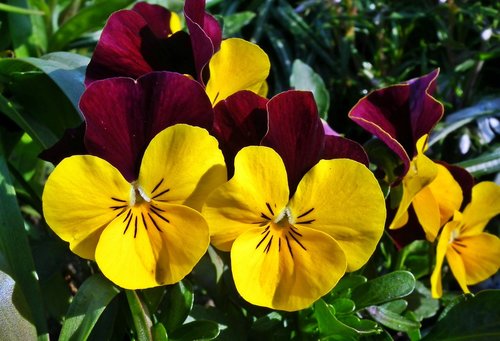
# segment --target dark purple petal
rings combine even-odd
[[[295,191],[296,187],[304,174],[319,161],[323,149],[324,137],[324,131],[323,126],[317,112],[317,107],[311,92],[299,91],[287,91],[277,95],[270,100],[267,105],[269,121],[269,129],[262,141],[262,145],[271,147],[280,155],[284,162],[287,171],[290,191],[291,195]]]
[[[147,12],[148,18],[153,17],[153,27],[149,27],[149,22],[138,12],[134,10],[124,10],[116,12],[110,16],[104,28],[91,60],[87,68],[85,83],[87,87],[92,81],[119,76],[137,78],[151,71],[173,71],[185,74],[195,75],[194,63],[190,39],[188,34],[184,32],[177,32],[169,37],[156,35],[155,31],[161,30],[157,21],[162,17],[168,23],[170,19],[170,13],[159,6],[149,7]],[[145,12],[145,6],[139,6],[140,10]],[[152,14],[153,10],[158,12],[156,16]]]
[[[52,163],[56,165],[65,158],[74,155],[80,155],[89,154],[84,144],[85,125],[83,122],[81,125],[75,128],[71,128],[66,130],[62,138],[51,147],[45,150],[39,154],[39,157],[44,160]]]
[[[144,151],[151,139],[159,132],[169,126],[179,123],[195,125],[210,129],[213,121],[213,111],[209,100],[200,84],[180,74],[168,72],[154,72],[141,77],[136,81],[130,78],[112,78],[92,83],[83,94],[80,103],[80,108],[86,120],[85,144],[89,152],[106,160],[119,169],[128,181],[132,181],[137,178],[140,162]]]
[[[221,150],[223,151],[228,169],[229,177],[232,173],[234,158],[240,149],[246,146],[255,145],[259,145],[267,130],[267,116],[266,105],[268,100],[250,91],[240,91],[221,101],[214,107],[214,133],[217,137],[220,143]]]
[[[338,136],[326,135],[324,142],[324,148],[321,155],[321,159],[325,159],[348,158],[362,163],[368,167],[369,163],[368,157],[365,151],[362,146],[358,143],[349,139]]]
[[[171,16],[171,12],[165,8],[161,6],[153,4],[149,4],[145,2],[139,2],[133,6],[132,10],[140,14],[144,19],[147,23],[149,27],[154,34],[158,38],[164,38],[168,37],[172,33],[170,25]]]
[[[222,31],[219,24],[212,16],[205,12],[205,0],[186,0],[184,8],[184,13],[188,29],[190,34],[196,69],[197,79],[203,82],[202,75],[203,69],[213,55],[220,47],[222,36]]]
[[[416,155],[416,143],[419,138],[431,130],[443,115],[443,106],[431,96],[436,86],[435,83],[439,70],[435,70],[429,74],[400,85],[396,85],[374,91],[359,101],[349,112],[349,117],[366,130],[376,136],[398,155],[404,165],[403,175],[407,173],[411,159]]]
[[[326,135],[339,136],[341,135],[334,130],[333,130],[326,120],[322,119],[321,118],[321,122],[322,122],[325,134]]]

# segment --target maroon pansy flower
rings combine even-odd
[[[443,114],[443,105],[432,96],[435,91],[437,77],[439,73],[439,68],[428,74],[401,84],[391,86],[374,91],[361,99],[349,112],[349,117],[363,128],[383,141],[403,162],[403,173],[399,176],[404,176],[408,171],[411,159],[417,154],[416,145],[417,140],[431,130],[441,118]]]
[[[197,82],[177,73],[167,72],[152,72],[135,80],[124,77],[119,77],[98,81],[91,84],[83,94],[80,103],[80,108],[86,120],[85,144],[89,153],[100,157],[106,160],[118,169],[129,182],[136,179],[139,166],[144,150],[155,135],[167,127],[179,123],[183,123],[211,129],[213,118],[213,112],[211,104],[202,86]]]
[[[294,90],[281,93],[267,100],[251,92],[239,92],[218,103],[215,108],[214,131],[218,137],[223,151],[226,157],[226,163],[229,170],[237,152],[242,148],[249,145],[261,145],[273,148],[282,158],[287,172],[290,189],[292,195],[301,178],[321,159],[351,158],[368,166],[368,159],[362,147],[355,142],[339,136],[326,135],[312,93]]]

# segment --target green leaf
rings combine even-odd
[[[126,290],[126,295],[132,317],[133,322],[136,335],[138,341],[151,341],[153,340],[151,332],[152,322],[149,313],[146,308],[141,301],[136,291],[132,290]]]
[[[95,2],[94,4],[84,8],[62,25],[51,37],[49,43],[49,50],[54,51],[61,50],[72,41],[80,37],[84,33],[101,28],[108,17],[114,12],[125,7],[134,1],[131,0],[110,0]]]
[[[406,298],[408,302],[409,309],[414,313],[417,320],[422,321],[423,319],[432,317],[436,314],[439,309],[439,300],[433,299],[430,291],[421,281],[416,281],[416,290]]]
[[[31,251],[24,227],[24,221],[19,208],[16,198],[16,194],[9,173],[6,162],[2,154],[0,155],[0,249],[4,255],[10,269],[12,270],[10,274],[24,295],[30,308],[31,316],[36,327],[38,335],[42,336],[47,333],[47,328],[45,319],[45,315],[38,282]]]
[[[297,90],[304,90],[313,92],[316,103],[318,107],[318,111],[321,118],[325,120],[328,118],[328,112],[330,104],[330,98],[329,93],[322,78],[308,65],[298,59],[293,62],[292,71],[290,78],[290,85]]]
[[[353,329],[359,334],[361,334],[364,336],[380,333],[382,330],[377,323],[371,320],[365,319],[361,319],[355,315],[351,314],[347,315],[336,316],[340,322]]]
[[[15,6],[8,5],[6,4],[0,3],[0,11],[3,11],[12,13],[32,15],[44,15],[45,13],[41,11],[28,9]]]
[[[335,316],[335,312],[333,308],[321,299],[314,303],[314,314],[317,320],[319,332],[322,339],[335,340],[358,340],[358,332],[354,329],[346,325],[339,321]]]
[[[407,308],[408,304],[407,300],[399,299],[397,300],[391,301],[381,305],[381,307],[387,310],[391,311],[395,313],[400,314]]]
[[[46,51],[47,45],[47,35],[44,18],[39,15],[29,15],[12,12],[8,14],[9,29],[16,56],[19,57],[40,56]],[[40,1],[30,0],[8,0],[7,4],[18,8],[22,8],[29,11],[37,11],[41,9],[34,4],[40,5]]]
[[[378,277],[356,287],[353,292],[351,298],[356,304],[356,309],[358,310],[370,306],[380,304],[404,297],[410,294],[415,289],[415,279],[412,273],[405,271],[397,271]]]
[[[156,323],[152,328],[152,334],[153,340],[158,341],[168,341],[168,337],[167,332],[165,328],[162,323]]]
[[[442,341],[453,340],[466,340],[477,341],[496,340],[500,339],[500,290],[487,290],[478,293],[475,297],[467,297],[465,301],[460,302],[450,309],[446,316],[438,322],[422,340],[425,341],[438,340]]]
[[[336,312],[336,314],[348,314],[354,311],[355,309],[355,304],[352,300],[345,298],[338,298],[329,303],[332,305]]]
[[[191,284],[186,278],[180,282],[168,287],[167,292],[163,300],[161,307],[162,312],[158,319],[162,322],[169,334],[184,322],[192,309],[194,300],[193,289]]]
[[[230,15],[224,16],[223,29],[223,35],[225,38],[233,36],[240,32],[242,28],[250,23],[256,15],[254,12],[248,11],[236,13]]]
[[[13,279],[7,274],[0,270],[0,340],[35,340],[37,335],[36,330],[32,323],[30,322],[31,318],[29,317],[30,311],[23,293],[16,287]]]
[[[179,328],[174,331],[170,334],[170,340],[180,341],[203,340],[212,340],[216,339],[220,332],[219,326],[216,322],[210,321],[197,320],[183,325]]]
[[[420,327],[420,323],[413,321],[383,307],[379,306],[371,306],[366,308],[366,310],[374,320],[385,326],[397,331],[402,331],[407,332]]]
[[[108,280],[100,274],[95,274],[87,279],[78,290],[76,295],[73,299],[66,315],[61,331],[59,341],[70,340],[85,340],[90,334],[95,324],[106,307],[111,301],[120,291]]]
[[[432,268],[430,253],[430,243],[425,240],[416,240],[411,243],[399,251],[397,260],[396,264],[395,269],[400,270],[407,270],[411,272],[417,278],[424,276],[429,274]]]
[[[500,172],[500,147],[496,147],[492,152],[482,154],[482,155],[476,158],[471,159],[455,164],[456,165],[464,168],[475,177],[480,177],[489,174]]]
[[[353,289],[367,282],[367,278],[363,276],[359,275],[352,275],[348,274],[341,279],[334,288],[331,293],[332,296],[350,296]]]

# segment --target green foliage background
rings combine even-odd
[[[448,293],[441,301],[431,300],[428,288],[428,277],[432,268],[433,252],[427,243],[417,241],[399,252],[384,238],[370,263],[358,273],[347,275],[331,293],[308,309],[295,313],[282,313],[251,306],[238,297],[223,258],[228,257],[211,249],[189,277],[176,285],[134,292],[119,290],[99,274],[94,263],[74,257],[65,244],[52,233],[43,220],[41,198],[44,182],[53,166],[38,159],[38,154],[61,138],[65,129],[78,126],[82,120],[78,107],[85,69],[106,19],[114,11],[133,5],[131,0],[7,0],[0,4],[0,340],[20,339],[103,340],[134,339],[141,340],[248,339],[307,340],[382,339],[441,340],[454,338],[482,340],[500,338],[500,294],[498,290],[484,291],[474,297],[459,295],[452,278],[446,278]],[[223,25],[225,37],[242,37],[260,45],[271,58],[270,95],[293,87],[314,90],[321,114],[335,130],[362,143],[371,138],[346,118],[349,109],[369,91],[425,74],[435,68],[440,68],[437,97],[446,105],[445,117],[433,132],[430,142],[432,157],[465,167],[479,179],[497,180],[500,169],[499,125],[500,107],[500,3],[493,1],[371,1],[363,0],[331,1],[313,0],[295,1],[273,0],[207,1],[207,8]],[[155,1],[176,12],[182,9],[182,0]],[[498,235],[498,220],[489,229]]]

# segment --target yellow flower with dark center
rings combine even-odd
[[[500,266],[500,238],[489,233],[483,231],[489,221],[500,213],[500,186],[492,182],[485,181],[474,186],[472,192],[472,200],[465,208],[463,213],[456,211],[452,220],[445,225],[438,241],[435,267],[431,277],[432,295],[436,298],[442,297],[441,270],[445,256],[454,276],[465,293],[469,293],[468,285],[472,285],[481,282],[496,273]]]
[[[79,155],[64,159],[54,170],[47,181],[43,195],[43,211],[48,224],[60,238],[68,242],[73,252],[84,258],[95,260],[105,276],[121,287],[129,289],[147,288],[177,282],[187,275],[206,251],[209,244],[209,232],[207,223],[198,211],[211,190],[226,181],[226,169],[217,141],[204,129],[181,124],[166,128],[152,139],[143,156],[138,178],[130,184],[119,171],[105,160],[92,155]]]
[[[271,148],[260,146],[250,146],[242,149],[235,158],[235,173],[231,180],[214,191],[208,198],[202,212],[209,224],[212,244],[219,249],[231,252],[231,263],[233,276],[238,292],[250,303],[275,309],[291,311],[305,308],[330,291],[346,271],[357,270],[366,263],[374,251],[383,231],[386,213],[383,195],[375,178],[365,165],[349,159],[321,160],[304,175],[291,199],[285,166],[280,156]]]

